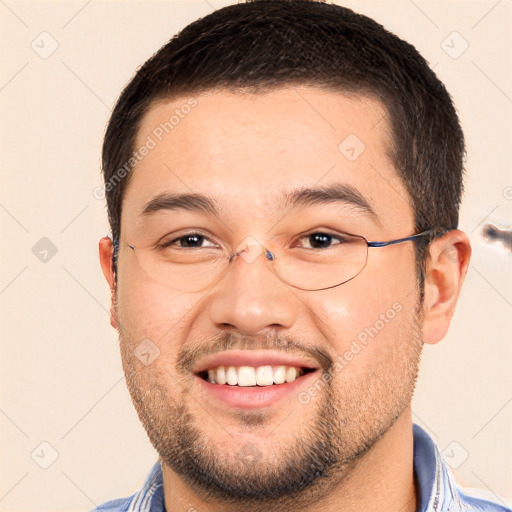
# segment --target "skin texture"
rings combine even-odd
[[[365,236],[369,240],[386,240],[413,235],[414,216],[408,195],[388,157],[389,131],[385,109],[375,101],[305,86],[252,95],[223,90],[194,96],[198,105],[137,164],[123,201],[117,288],[111,268],[112,244],[107,237],[100,241],[100,263],[112,292],[111,325],[118,330],[125,376],[136,410],[163,464],[166,510],[237,511],[244,510],[415,511],[417,504],[412,455],[413,441],[410,405],[423,343],[436,343],[446,334],[469,263],[470,245],[465,234],[455,229],[433,242],[427,268],[424,303],[419,305],[413,243],[370,249],[367,265],[357,277],[344,285],[325,290],[304,292],[277,279],[264,257],[249,263],[238,257],[228,273],[214,286],[197,294],[174,290],[149,278],[125,243],[145,247],[164,235],[174,216],[179,215],[180,227],[200,228],[235,249],[248,235],[262,241],[279,232],[297,232],[319,227],[343,230]],[[339,361],[360,333],[392,310],[397,311],[353,358],[333,371],[333,377],[303,404],[297,394],[267,408],[243,409],[223,406],[207,399],[185,361],[198,363],[198,354],[205,355],[224,349],[292,351],[300,355],[319,354],[318,366]],[[346,204],[317,205],[304,209],[282,210],[278,201],[282,191],[337,183],[350,184],[363,195],[377,215],[377,220]],[[163,191],[204,193],[216,199],[222,209],[220,217],[188,212],[163,212],[144,220],[140,214],[146,202]],[[136,146],[141,147],[154,130],[189,99],[180,98],[154,104],[142,122]],[[337,147],[349,134],[356,134],[366,148],[355,161],[349,161]],[[147,338],[161,351],[152,363],[145,366],[136,356],[136,348]],[[248,452],[256,454],[249,465],[243,455]]]

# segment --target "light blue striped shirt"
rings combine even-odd
[[[419,505],[416,512],[512,512],[511,508],[503,502],[497,503],[501,498],[496,496],[493,500],[472,496],[457,484],[447,464],[442,458],[439,448],[425,431],[415,423],[413,427],[414,443],[414,470],[417,478],[419,490]],[[93,511],[112,512],[165,512],[163,480],[161,467],[158,461],[152,468],[141,489],[129,497],[110,501],[99,506]]]

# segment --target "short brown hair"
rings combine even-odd
[[[417,232],[430,228],[445,230],[456,228],[463,185],[464,138],[456,111],[447,90],[416,49],[373,20],[341,6],[313,0],[254,0],[222,8],[188,25],[149,59],[139,70],[121,93],[108,124],[103,145],[102,160],[109,220],[114,241],[118,242],[123,195],[132,174],[126,171],[120,179],[115,180],[132,155],[141,120],[155,101],[222,88],[255,92],[290,85],[311,85],[347,93],[367,95],[377,99],[388,109],[393,139],[390,155],[412,201]],[[416,242],[416,249],[421,296],[423,292],[423,279],[427,243]]]

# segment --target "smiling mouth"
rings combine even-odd
[[[316,371],[314,368],[298,367],[285,365],[264,365],[260,366],[220,366],[201,371],[195,374],[204,380],[213,384],[221,385],[245,387],[263,387],[289,383],[293,382],[308,373]]]

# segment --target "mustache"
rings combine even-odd
[[[228,350],[273,350],[277,352],[283,352],[299,356],[306,356],[312,358],[317,361],[322,369],[326,371],[333,365],[333,359],[326,351],[319,347],[296,340],[288,336],[280,334],[269,334],[265,337],[253,337],[245,336],[228,332],[222,332],[217,335],[203,339],[192,344],[183,346],[178,353],[177,369],[178,373],[189,376],[195,363],[199,360],[211,354]]]

